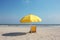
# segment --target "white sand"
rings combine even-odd
[[[54,27],[52,28],[52,27],[51,28],[49,27],[49,28],[44,28],[44,27],[42,27],[41,28],[39,27],[37,28],[37,32],[36,33],[28,33],[30,29],[30,28],[27,27],[0,27],[0,40],[60,40],[60,27]],[[20,35],[21,34],[21,32],[24,32],[27,33],[27,34],[24,35]],[[11,36],[10,33],[13,33]],[[4,36],[3,34],[5,34]],[[19,33],[17,34],[17,33]],[[14,34],[16,34],[14,35]],[[19,35],[18,34],[19,34]],[[13,35],[13,36],[12,35]],[[15,36],[16,35],[16,36]]]

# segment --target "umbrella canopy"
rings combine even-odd
[[[22,23],[26,23],[37,22],[41,22],[42,20],[42,19],[35,15],[30,14],[25,16],[19,21]]]

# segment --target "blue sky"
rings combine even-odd
[[[20,24],[19,20],[24,16],[30,14],[31,13],[38,16],[42,18],[42,22],[39,23],[42,24],[60,24],[60,0],[0,0],[0,24]]]

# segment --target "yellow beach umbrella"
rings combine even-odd
[[[25,16],[19,21],[22,23],[26,23],[37,22],[41,22],[42,20],[42,19],[35,15],[30,14]]]
[[[37,22],[41,22],[43,20],[41,18],[35,15],[31,14],[25,16],[19,21],[22,23],[26,23]],[[32,26],[30,32],[30,33],[33,32],[33,33],[36,32],[36,26]]]

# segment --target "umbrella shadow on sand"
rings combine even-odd
[[[24,32],[13,32],[11,33],[5,33],[1,35],[3,36],[20,36],[28,34]]]

